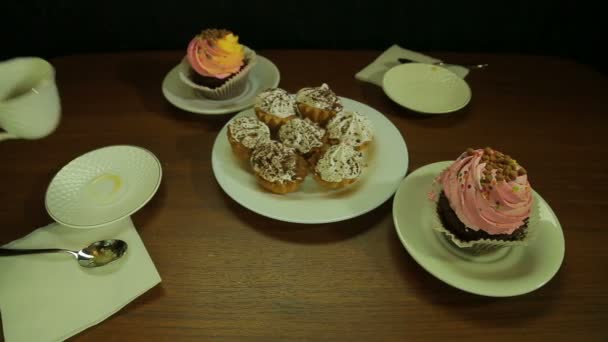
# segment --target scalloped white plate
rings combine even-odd
[[[95,228],[115,222],[133,214],[147,203],[156,192],[160,184],[162,176],[162,169],[159,160],[149,151],[140,147],[125,145],[119,145],[100,148],[87,153],[71,161],[56,174],[47,188],[45,199],[45,205],[48,213],[54,220],[63,225],[75,228]]]
[[[176,65],[165,77],[162,84],[162,91],[164,96],[170,103],[179,108],[186,111],[199,114],[216,115],[236,112],[252,106],[256,96],[261,92],[269,88],[277,87],[280,81],[280,73],[277,67],[268,59],[257,54],[257,62],[250,72],[246,87],[243,93],[235,98],[224,100],[213,100],[205,98],[198,94],[181,80],[179,74],[180,64]]]
[[[266,191],[258,185],[254,176],[249,169],[248,163],[239,161],[234,155],[226,136],[227,125],[219,132],[214,144],[212,154],[212,166],[215,177],[221,187],[230,197],[243,206],[261,215],[282,221],[309,224],[334,222],[344,220],[361,215],[379,206],[392,196],[406,173],[408,165],[408,152],[405,142],[398,129],[381,113],[366,105],[347,98],[341,98],[345,109],[358,111],[366,115],[375,127],[374,140],[366,151],[368,160],[368,166],[355,184],[341,190],[332,191],[322,189],[309,175],[302,185],[299,191],[285,195],[274,194]],[[255,116],[253,109],[248,109],[236,115],[233,119],[242,116]]]
[[[536,290],[552,279],[561,266],[565,252],[565,243],[561,227],[557,218],[547,203],[538,193],[534,192],[535,199],[539,204],[538,235],[528,246],[518,246],[500,250],[492,254],[479,257],[464,255],[446,241],[442,235],[431,228],[431,223],[436,212],[436,205],[427,198],[432,182],[438,174],[453,162],[447,161],[426,165],[414,171],[405,178],[397,190],[393,203],[393,219],[398,236],[406,249],[416,262],[437,278],[452,286],[474,294],[496,297],[504,297],[520,295]]]

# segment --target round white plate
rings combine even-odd
[[[256,95],[268,88],[278,87],[280,79],[280,74],[278,68],[269,60],[263,56],[257,55],[257,62],[250,72],[245,91],[240,95],[234,98],[225,100],[214,100],[208,99],[197,94],[193,89],[182,82],[179,75],[179,71],[180,65],[175,66],[166,76],[162,84],[162,92],[166,99],[175,106],[183,110],[195,113],[212,115],[230,113],[236,112],[252,106]]]
[[[388,97],[402,106],[417,112],[431,114],[443,114],[458,110],[466,106],[471,98],[471,90],[465,81],[452,72],[444,68],[430,64],[418,63],[406,63],[392,68],[385,73],[383,80],[383,88]]]
[[[95,228],[112,223],[131,215],[145,205],[153,196],[159,187],[162,176],[162,171],[160,162],[150,151],[136,146],[121,145],[106,147],[91,151],[71,161],[56,174],[47,189],[45,200],[45,205],[48,213],[56,221],[66,226],[77,228]]]
[[[549,206],[539,194],[534,192],[535,200],[539,202],[540,217],[537,237],[527,246],[518,246],[500,250],[492,254],[480,257],[466,256],[448,243],[441,234],[431,229],[431,223],[436,211],[436,205],[428,197],[434,177],[453,162],[447,161],[435,163],[419,168],[404,179],[396,193],[393,204],[393,217],[398,236],[409,253],[423,268],[439,279],[459,289],[476,294],[495,297],[504,297],[524,294],[539,288],[548,282],[560,268],[565,252],[564,238],[559,221]]]
[[[322,189],[309,174],[299,191],[285,195],[274,194],[266,191],[258,185],[246,162],[242,162],[235,157],[226,136],[227,124],[219,133],[215,141],[212,153],[212,165],[214,174],[219,184],[228,195],[241,205],[259,214],[282,221],[309,224],[335,222],[361,215],[377,207],[390,198],[405,175],[408,167],[408,151],[400,132],[383,114],[368,106],[353,100],[341,98],[345,109],[358,111],[366,115],[373,124],[375,132],[373,141],[367,150],[368,166],[355,184],[344,189],[334,191]],[[236,117],[255,115],[252,108],[239,113]]]

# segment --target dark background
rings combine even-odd
[[[24,54],[51,57],[70,54],[135,50],[185,49],[189,40],[201,29],[213,27],[231,29],[241,37],[241,42],[256,49],[282,48],[363,49],[384,50],[394,42],[411,49],[426,51],[487,52],[552,55],[572,58],[605,71],[599,51],[604,42],[605,28],[603,13],[597,5],[570,1],[452,1],[382,1],[376,0],[356,1],[235,1],[231,0],[147,1],[133,1],[1,0],[0,5],[0,60]]]

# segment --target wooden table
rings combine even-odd
[[[273,51],[260,51],[281,69],[281,86],[290,91],[327,81],[338,94],[366,103],[384,113],[401,130],[410,152],[410,171],[436,161],[453,159],[469,146],[492,146],[512,155],[528,169],[533,187],[546,199],[559,217],[566,238],[566,256],[560,271],[548,284],[531,294],[501,299],[477,296],[452,288],[430,275],[409,256],[396,236],[391,214],[391,200],[366,215],[340,223],[315,225],[288,224],[259,216],[238,205],[221,190],[211,172],[211,148],[217,133],[231,116],[199,116],[176,109],[163,98],[160,88],[162,79],[181,57],[181,52],[157,52],[77,56],[54,59],[64,111],[60,128],[50,137],[36,141],[8,141],[0,144],[0,178],[3,182],[0,193],[0,244],[16,239],[49,222],[43,202],[46,187],[55,172],[73,158],[95,148],[115,144],[135,144],[153,151],[163,163],[164,179],[157,196],[133,218],[164,281],[101,324],[76,336],[74,340],[192,341],[209,340],[386,340],[463,338],[469,340],[506,339],[608,340],[608,229],[603,215],[608,212],[608,163],[605,150],[608,107],[608,79],[590,68],[561,58],[440,53],[434,55],[456,62],[487,62],[491,66],[466,77],[473,91],[472,102],[461,112],[438,116],[415,115],[390,101],[379,87],[354,80],[354,74],[379,54],[372,51]]]

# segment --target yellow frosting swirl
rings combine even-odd
[[[187,56],[189,63],[196,72],[203,76],[224,79],[238,72],[245,63],[244,47],[238,41],[239,38],[231,32],[226,30],[209,29],[204,31],[193,39],[189,44]]]

